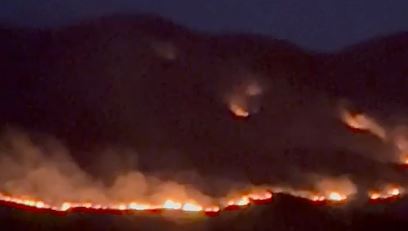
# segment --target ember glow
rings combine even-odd
[[[194,201],[180,201],[168,199],[157,205],[153,204],[136,202],[124,203],[101,204],[85,202],[65,202],[61,204],[49,204],[41,200],[38,200],[23,196],[19,197],[0,194],[0,200],[12,206],[16,205],[43,210],[49,210],[59,212],[65,212],[74,211],[77,209],[85,209],[90,212],[95,211],[126,211],[130,212],[157,211],[180,211],[186,213],[200,213],[209,215],[213,214],[217,214],[221,212],[232,208],[237,209],[241,209],[253,205],[257,205],[256,201],[266,202],[270,202],[274,193],[281,193],[305,199],[314,203],[318,202],[339,203],[343,204],[349,202],[349,197],[343,193],[334,191],[328,192],[318,192],[278,188],[271,188],[268,190],[258,190],[238,196],[236,195],[215,201],[216,205],[210,205],[206,206]],[[403,193],[403,188],[396,185],[386,185],[380,190],[371,191],[367,193],[369,200],[374,201],[386,200],[392,198],[399,198]]]
[[[229,200],[227,204],[229,205],[227,206],[245,206],[251,203],[250,202],[250,201],[248,197],[246,196],[242,196],[241,198]]]
[[[186,202],[188,203],[183,204],[182,209],[183,211],[190,212],[199,212],[204,210],[202,206],[197,204],[198,203],[192,203]]]
[[[180,210],[182,208],[182,204],[180,202],[176,202],[172,200],[166,200],[163,205],[163,208],[167,209],[176,210]]]
[[[404,157],[402,161],[403,164],[408,165],[408,155],[404,155]]]
[[[346,110],[342,110],[341,117],[344,123],[346,124],[350,127],[354,129],[360,130],[367,131],[378,137],[383,140],[387,139],[386,138],[386,133],[385,129],[372,118],[364,114],[353,114],[350,112]]]
[[[279,193],[287,194],[296,197],[302,198],[310,201],[313,202],[319,203],[324,202],[345,202],[348,200],[348,196],[344,194],[337,192],[330,192],[325,195],[327,193],[319,192],[308,191],[300,190],[287,189],[279,191]]]
[[[145,204],[134,203],[130,203],[128,207],[130,210],[134,210],[139,211],[148,210],[152,209],[151,205]]]
[[[229,207],[234,206],[238,208],[249,206],[255,201],[271,201],[273,193],[270,191],[260,191],[258,190],[253,192],[239,196],[235,196],[231,198],[227,199],[227,203],[218,202],[221,205],[204,206],[194,201],[184,202],[168,199],[164,201],[161,205],[156,205],[144,203],[131,202],[131,203],[125,203],[107,204],[105,205],[86,202],[65,202],[59,205],[52,205],[40,200],[31,199],[28,197],[17,197],[0,194],[0,199],[1,201],[13,204],[40,209],[47,209],[61,212],[65,212],[79,208],[83,208],[91,210],[106,210],[129,211],[140,211],[163,210],[173,210],[187,212],[196,212],[217,213]],[[337,201],[347,199],[342,195],[334,193],[329,196],[328,200],[333,200]],[[303,197],[315,201],[325,200],[327,198],[321,197],[315,197],[311,196],[309,197]],[[292,194],[296,197],[296,192]]]
[[[251,193],[247,196],[252,200],[260,200],[258,201],[268,200],[272,198],[272,193],[268,191],[264,191],[266,192]]]
[[[204,211],[213,212],[217,212],[221,209],[219,207],[215,206],[204,208],[197,203],[193,202],[186,202],[184,203],[172,200],[171,199],[164,201],[162,205],[157,205],[137,203],[133,202],[128,204],[122,203],[113,204],[105,205],[96,204],[85,202],[65,202],[60,205],[53,205],[47,204],[41,200],[29,199],[23,197],[19,197],[7,196],[3,194],[0,194],[0,200],[6,202],[19,205],[41,209],[48,209],[56,211],[67,211],[78,208],[84,208],[92,210],[114,210],[123,211],[127,210],[136,211],[163,210],[178,210],[188,212],[200,212]]]
[[[265,89],[261,86],[259,82],[253,79],[243,83],[239,84],[233,88],[232,92],[227,95],[225,100],[229,110],[236,116],[239,117],[244,118],[248,117],[252,114],[257,111],[255,106],[252,101],[263,94]],[[259,100],[254,100],[257,101]]]
[[[245,87],[245,94],[248,96],[257,96],[262,94],[263,92],[263,90],[261,86],[258,82],[255,81],[250,83]]]
[[[369,198],[374,201],[379,200],[384,200],[393,198],[397,198],[401,196],[403,192],[403,190],[400,186],[392,185],[388,185],[386,186],[380,190],[370,191],[368,194]]]
[[[248,192],[244,193],[234,193],[229,196],[226,198],[224,198],[222,204],[224,204],[224,207],[245,207],[251,204],[252,203],[263,202],[267,202],[271,200],[273,195],[272,191],[269,189],[261,188],[257,188],[255,187],[254,189]]]
[[[330,194],[329,192],[328,198],[327,196],[328,200],[338,202],[344,201],[348,198],[346,196],[341,194],[337,192],[331,192]]]
[[[381,125],[371,117],[365,114],[353,114],[347,110],[343,109],[341,115],[342,120],[345,124],[351,128],[364,131],[367,131],[381,139],[385,144],[390,145],[396,150],[396,158],[395,156],[389,159],[392,162],[398,161],[397,162],[404,165],[408,165],[408,131],[405,126],[396,126],[388,128],[388,127]]]
[[[180,201],[172,199],[168,199],[159,204],[142,203],[138,202],[124,203],[113,203],[103,204],[84,202],[64,202],[60,204],[47,204],[46,202],[28,197],[23,196],[19,197],[15,196],[8,196],[4,194],[0,194],[0,201],[6,202],[12,204],[41,209],[46,209],[61,212],[65,212],[81,208],[91,210],[106,210],[129,211],[145,211],[160,210],[179,211],[197,213],[201,212],[208,213],[217,213],[225,209],[230,206],[242,207],[251,205],[255,201],[269,201],[272,197],[272,192],[269,191],[257,189],[247,194],[242,194],[239,196],[235,196],[228,199],[228,203],[222,205],[221,199],[213,205],[208,205],[206,206],[196,201],[191,200],[185,201]]]
[[[229,106],[230,111],[236,116],[238,117],[242,117],[244,118],[249,116],[250,115],[248,111],[238,104],[236,103],[238,102],[231,102]]]
[[[79,167],[68,155],[64,155],[67,151],[58,146],[55,151],[52,147],[48,148],[50,157],[46,155],[25,136],[15,134],[10,145],[12,151],[6,150],[0,162],[4,169],[9,166],[15,166],[9,172],[5,172],[4,177],[5,182],[0,190],[0,201],[9,206],[13,206],[61,212],[89,211],[126,212],[150,211],[154,212],[167,211],[179,211],[185,213],[191,213],[202,214],[210,216],[217,215],[225,211],[241,209],[270,202],[276,194],[286,194],[307,200],[316,205],[326,204],[335,206],[350,203],[357,192],[357,187],[347,176],[335,177],[328,177],[317,175],[311,176],[311,184],[305,189],[299,189],[270,186],[249,186],[242,190],[235,190],[223,197],[214,197],[207,195],[190,185],[185,185],[172,181],[166,181],[145,175],[141,172],[131,171],[116,177],[111,185],[99,183]],[[378,190],[367,193],[369,200],[377,200],[400,197],[404,191],[402,187],[394,185],[387,185]],[[406,149],[402,145],[400,140],[400,149]],[[12,177],[6,178],[7,174],[11,174]],[[6,156],[11,152],[13,156]],[[26,164],[31,162],[36,164]]]
[[[406,133],[399,134],[397,133],[394,138],[394,140],[395,146],[399,155],[401,164],[408,165],[408,141],[406,131],[404,132]]]

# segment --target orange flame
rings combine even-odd
[[[403,154],[401,157],[401,164],[406,165],[408,165],[408,154]]]
[[[182,206],[182,210],[188,212],[198,212],[203,211],[203,207],[202,206],[192,202],[188,202],[186,203]]]
[[[315,192],[298,190],[280,189],[273,191],[261,190],[257,189],[249,193],[228,197],[223,201],[226,203],[221,203],[222,206],[214,205],[205,206],[194,200],[179,201],[172,199],[167,199],[162,203],[157,205],[146,203],[132,202],[126,203],[101,204],[85,202],[64,202],[58,205],[53,205],[41,200],[38,200],[22,196],[22,197],[9,196],[0,193],[0,201],[6,202],[12,204],[41,209],[51,210],[61,212],[65,212],[79,208],[92,210],[140,211],[163,210],[169,210],[182,211],[188,213],[193,213],[202,212],[206,214],[216,214],[229,208],[242,208],[253,204],[257,205],[256,201],[268,201],[273,197],[273,193],[280,192],[288,194],[315,202],[335,202],[335,203],[348,201],[348,195],[338,191],[331,191],[320,193]],[[380,190],[368,192],[368,198],[371,200],[382,200],[390,198],[396,198],[403,194],[403,190],[400,186],[392,185],[387,185]]]
[[[141,204],[133,202],[129,204],[128,207],[131,210],[141,211],[146,210],[152,209],[152,206],[151,206],[147,204]]]
[[[242,196],[241,198],[229,200],[227,204],[229,205],[227,206],[245,206],[251,203],[250,202],[250,201],[248,197],[246,196]]]
[[[166,200],[163,205],[163,207],[164,209],[179,210],[182,208],[182,204],[169,199],[170,200]]]
[[[248,111],[243,108],[243,107],[239,105],[235,102],[231,102],[229,105],[229,108],[232,113],[236,116],[238,117],[242,117],[244,118],[249,116],[250,115]]]
[[[383,140],[387,139],[386,134],[387,136],[385,129],[372,118],[366,115],[362,114],[357,114],[353,115],[353,114],[346,110],[342,110],[341,117],[344,123],[348,126],[354,129],[366,131],[370,131],[369,132]]]
[[[329,201],[340,202],[347,200],[347,196],[339,193],[337,192],[330,192],[327,198]]]
[[[403,192],[402,188],[398,186],[391,186],[389,185],[379,191],[370,191],[368,194],[370,200],[385,200],[387,199],[399,197]]]

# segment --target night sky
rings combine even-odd
[[[133,13],[142,12],[153,12],[172,19],[177,22],[200,30],[217,31],[227,31],[250,32],[268,34],[278,38],[287,39],[306,48],[325,50],[337,49],[374,36],[391,33],[408,29],[408,1],[404,0],[387,1],[383,0],[253,0],[199,0],[195,1],[187,0],[52,0],[2,0],[0,11],[0,19],[4,22],[34,26],[55,25],[72,22],[80,19],[121,12]]]

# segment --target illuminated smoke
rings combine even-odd
[[[123,211],[128,210],[141,211],[158,209],[171,210],[178,210],[188,212],[197,212],[216,213],[226,206],[247,206],[253,201],[269,200],[273,194],[264,188],[252,188],[246,192],[236,193],[224,199],[211,198],[191,186],[185,185],[172,181],[164,181],[144,174],[135,170],[120,174],[114,179],[112,184],[107,184],[99,181],[82,170],[69,155],[68,151],[57,141],[52,140],[39,144],[35,143],[29,136],[17,131],[9,131],[0,142],[0,180],[4,183],[0,184],[0,200],[32,207],[50,209],[58,211],[66,211],[77,208],[83,208],[96,210],[107,209]]]
[[[372,118],[367,115],[359,113],[360,114],[353,114],[347,110],[342,110],[341,115],[343,121],[351,128],[360,130],[367,131],[378,137],[383,140],[386,140],[387,136],[385,129],[376,121]]]
[[[324,178],[318,181],[317,180],[316,187],[315,185],[317,191],[319,192],[325,197],[330,200],[335,201],[343,201],[347,199],[351,196],[357,193],[357,189],[353,182],[347,178],[345,177],[341,177],[339,178]]]
[[[250,96],[257,96],[262,94],[263,92],[263,90],[259,83],[255,81],[252,81],[244,87],[244,89],[245,95]]]
[[[347,110],[343,109],[341,113],[341,117],[344,123],[348,126],[354,129],[360,130],[367,131],[381,139],[385,144],[393,147],[396,153],[390,153],[388,159],[390,161],[397,161],[402,164],[408,164],[408,133],[407,129],[403,126],[389,127],[383,126],[378,122],[371,117],[365,114],[353,114]],[[396,159],[394,158],[396,154]]]
[[[399,161],[403,164],[408,165],[408,132],[406,128],[404,127],[397,127],[399,128],[394,131],[393,143],[394,141],[396,151],[399,158]]]
[[[202,212],[217,213],[223,209],[230,207],[245,207],[250,205],[255,201],[267,201],[272,199],[274,193],[284,193],[303,198],[315,202],[349,202],[353,195],[357,193],[356,185],[347,177],[313,177],[314,187],[309,189],[295,189],[288,187],[264,186],[247,186],[247,190],[236,189],[224,198],[214,198],[204,194],[193,187],[172,181],[166,181],[147,175],[135,170],[125,172],[116,176],[111,184],[107,184],[94,178],[81,169],[70,156],[68,150],[57,141],[50,139],[39,144],[33,141],[29,136],[17,131],[11,131],[5,135],[0,144],[0,179],[2,183],[0,187],[0,200],[40,208],[47,208],[62,211],[67,211],[75,208],[129,210],[139,211],[159,209],[174,210],[189,212]],[[379,190],[367,192],[368,198],[372,200],[394,197],[401,195],[404,190],[398,186],[385,186]],[[403,138],[399,147],[403,149],[405,140]]]
[[[400,195],[404,193],[404,189],[400,186],[396,185],[392,185],[388,184],[376,190],[372,190],[368,192],[368,197],[369,195],[370,200],[383,200],[391,198],[399,197]]]
[[[61,204],[65,202],[88,202],[94,204],[103,204],[107,205],[119,202],[129,203],[133,202],[143,204],[160,205],[169,200],[187,202],[186,209],[192,210],[196,202],[202,205],[211,205],[212,199],[191,187],[174,182],[168,181],[163,181],[157,178],[146,176],[140,172],[134,170],[116,177],[111,185],[107,185],[92,177],[84,171],[70,158],[67,150],[61,145],[56,142],[49,142],[45,145],[37,145],[32,142],[28,136],[18,132],[12,132],[7,135],[1,146],[0,169],[0,179],[2,183],[0,186],[0,191],[11,195],[28,196],[31,198],[39,198],[50,204]]]
[[[249,205],[252,201],[264,201],[272,199],[273,195],[272,193],[272,189],[268,187],[255,186],[251,186],[248,190],[244,191],[234,191],[221,200],[221,204],[224,206],[245,206]]]
[[[241,100],[233,98],[230,100],[229,107],[230,111],[236,116],[238,117],[242,117],[244,118],[249,116],[250,114],[247,109],[247,108],[244,103]]]
[[[260,83],[254,80],[250,80],[237,86],[237,87],[233,88],[232,92],[228,95],[226,100],[230,111],[237,117],[244,117],[244,118],[249,116],[257,110],[256,106],[253,105],[253,99],[263,94],[264,91]]]
[[[170,42],[166,42],[154,41],[151,45],[155,53],[160,57],[167,60],[172,61],[176,59],[177,59],[178,54],[178,50],[175,46],[175,45]]]

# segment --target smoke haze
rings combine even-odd
[[[395,118],[406,118],[404,87],[400,82],[404,67],[394,66],[389,71],[397,80],[390,83],[384,76],[384,69],[366,75],[363,63],[354,62],[357,53],[371,65],[377,67],[376,60],[357,48],[334,54],[317,54],[305,51],[286,42],[253,35],[209,35],[187,30],[155,16],[104,18],[74,26],[46,31],[26,30],[2,30],[0,38],[5,51],[0,58],[5,67],[0,86],[1,124],[5,131],[0,142],[0,191],[13,195],[32,196],[57,204],[66,201],[88,201],[98,203],[145,201],[159,203],[170,198],[177,200],[191,200],[210,205],[214,200],[247,188],[268,187],[318,191],[329,197],[332,191],[339,191],[347,196],[360,193],[365,194],[368,189],[390,183],[406,186],[406,174],[397,166],[408,162],[407,131],[402,119],[392,122],[390,114],[396,114]],[[380,82],[371,88],[365,87],[371,76]],[[390,55],[387,60],[400,59]],[[362,76],[359,82],[353,79]]]

